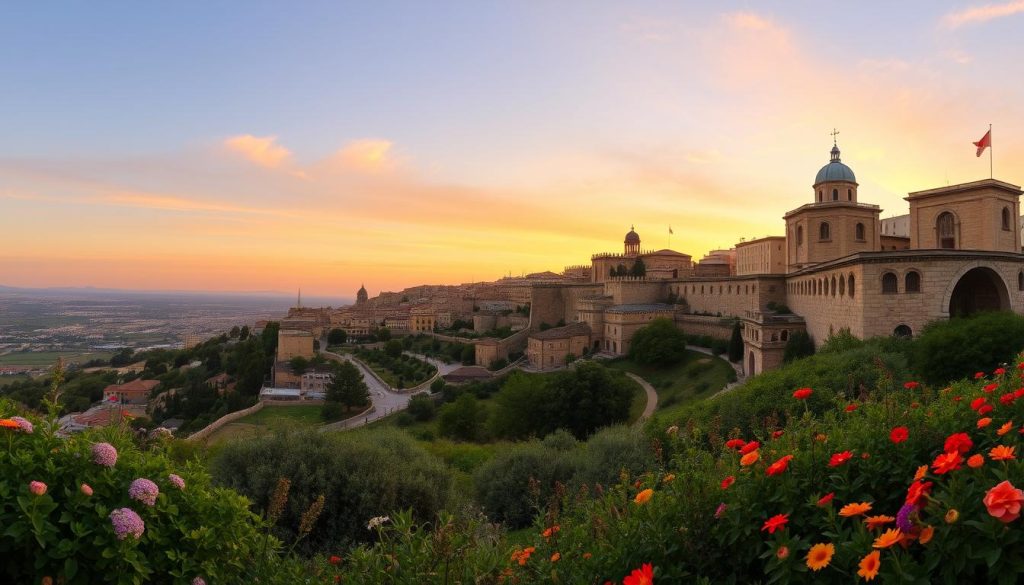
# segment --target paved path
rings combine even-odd
[[[729,391],[742,384],[746,381],[746,376],[741,364],[729,362],[726,360],[733,368],[736,373],[737,377],[736,381],[730,383],[708,398],[714,398]],[[686,348],[690,350],[708,355],[714,356],[713,352],[707,348],[697,346],[687,345]]]
[[[342,430],[358,427],[398,411],[406,408],[412,395],[405,393],[394,392],[370,373],[367,367],[359,361],[348,356],[326,351],[319,352],[329,359],[340,361],[344,360],[353,363],[362,374],[369,391],[374,410],[358,419],[351,419],[330,425],[326,425],[322,430]],[[341,422],[347,423],[342,426]]]
[[[647,400],[646,407],[637,422],[638,424],[647,419],[653,414],[656,408],[658,397],[654,388],[645,380],[639,376],[630,372],[626,372],[626,375],[641,385],[646,394]]]
[[[420,354],[407,351],[403,352],[403,353],[429,363],[437,368],[438,372],[443,376],[463,366],[461,362],[457,363],[446,363],[440,360]]]

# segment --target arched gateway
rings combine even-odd
[[[965,316],[984,311],[1010,310],[1010,304],[1007,288],[1000,275],[990,268],[986,267],[976,267],[963,274],[957,282],[952,292],[949,303],[949,317]]]

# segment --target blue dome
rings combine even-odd
[[[840,161],[840,152],[837,146],[834,146],[831,152],[831,158],[830,162],[821,168],[818,172],[815,179],[815,185],[824,182],[838,181],[857,182],[852,169]]]

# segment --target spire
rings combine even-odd
[[[297,308],[301,308],[302,307],[301,302],[301,288],[298,289]]]
[[[840,150],[838,149],[836,137],[840,132],[834,128],[830,134],[832,135],[834,144],[831,153],[830,162],[841,162],[840,155]]]

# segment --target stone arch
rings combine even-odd
[[[1008,288],[1001,275],[997,271],[987,266],[978,265],[971,267],[966,267],[959,276],[951,281],[951,286],[947,292],[943,303],[951,317],[968,315],[982,311],[999,310],[1009,310],[1011,306],[1009,301]]]
[[[900,324],[894,329],[893,334],[894,337],[901,337],[910,338],[913,334],[912,329],[908,325],[904,324]]]
[[[833,275],[831,278],[830,289],[830,293],[832,297],[836,296],[837,292],[836,277]]]
[[[848,201],[852,201],[852,188],[848,188],[848,194],[847,192],[848,197]]]
[[[859,241],[864,241],[866,238],[866,233],[865,224],[858,222],[855,227],[855,239]]]
[[[832,193],[832,200],[834,201],[838,201],[839,199],[839,192],[838,188],[833,188]]]
[[[788,341],[789,335],[789,334],[788,330],[783,329],[781,333],[781,340],[784,341]]]
[[[1024,291],[1024,271],[1019,271],[1018,274],[1018,290],[1020,291]]]
[[[896,294],[898,291],[898,280],[895,273],[891,272],[886,272],[882,275],[881,282],[881,292],[884,294]]]
[[[852,299],[855,295],[855,276],[851,273],[848,277],[848,287],[849,295]]]
[[[838,279],[839,287],[839,297],[845,296],[846,287],[845,282],[846,284],[846,280],[841,274]]]

